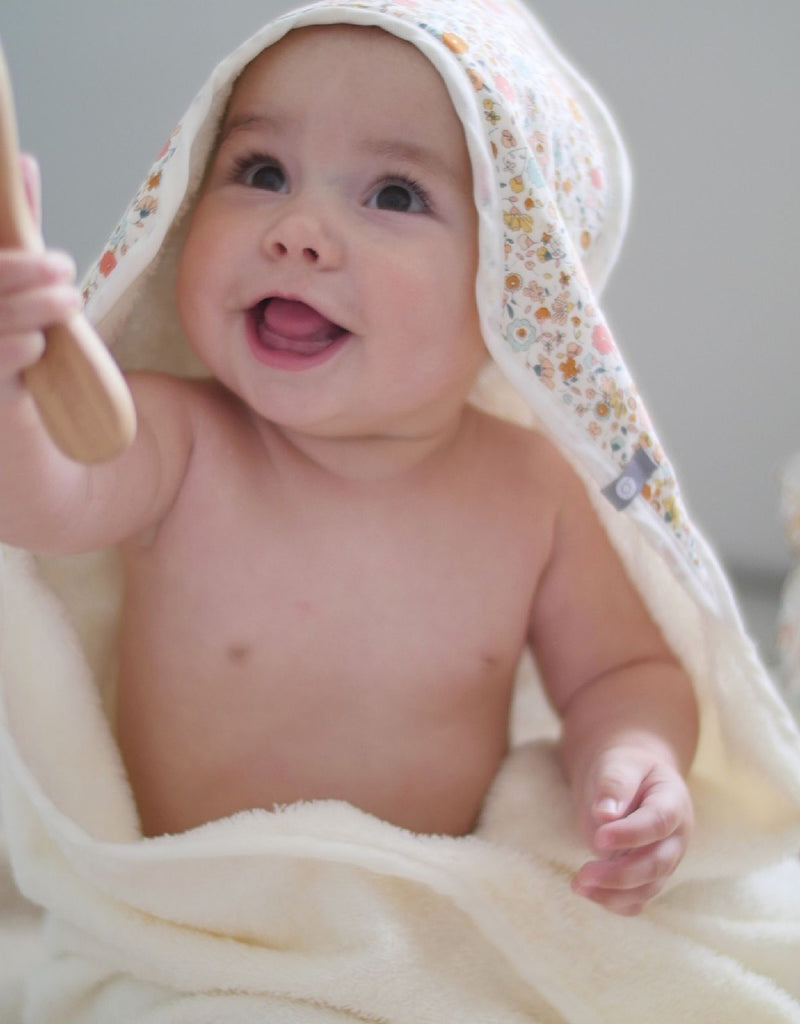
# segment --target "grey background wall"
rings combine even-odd
[[[791,0],[537,0],[533,4],[553,35],[599,89],[615,113],[630,148],[635,176],[635,204],[629,239],[604,302],[664,442],[680,472],[690,509],[731,569],[779,578],[790,563],[777,516],[780,465],[800,446],[798,299],[800,292],[800,202],[796,176],[800,160],[797,102],[800,91],[800,2]],[[37,154],[43,169],[45,228],[49,243],[70,249],[84,268],[95,256],[168,133],[215,62],[263,22],[293,4],[271,0],[1,0],[0,31],[14,81],[24,146]]]

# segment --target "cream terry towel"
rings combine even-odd
[[[554,754],[552,725],[535,702],[535,684],[521,685],[512,751],[493,787],[476,834],[460,839],[410,834],[343,803],[319,802],[241,814],[180,835],[144,839],[107,714],[113,698],[113,642],[120,587],[113,554],[48,562],[5,549],[1,568],[2,787],[5,836],[19,889],[44,915],[40,939],[23,913],[7,920],[4,936],[32,944],[24,990],[6,986],[7,1020],[38,1024],[170,1024],[216,1022],[459,1024],[767,1024],[800,1021],[800,746],[798,732],[743,631],[722,571],[687,515],[672,472],[596,300],[618,251],[627,216],[630,177],[617,131],[591,88],[567,64],[523,5],[507,0],[323,0],[268,25],[219,66],[180,122],[86,281],[87,310],[124,365],[187,374],[199,372],[176,323],[172,297],[176,253],[232,83],[252,58],[295,26],[336,22],[378,25],[414,43],[441,73],[468,138],[480,227],[479,310],[496,377],[514,399],[507,412],[548,433],[583,475],[612,539],[657,621],[693,676],[702,710],[701,744],[690,781],[699,816],[695,841],[668,888],[639,919],[618,918],[569,892],[568,878],[586,858]],[[499,388],[486,386],[475,401],[492,402]]]

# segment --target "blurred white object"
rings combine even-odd
[[[797,563],[787,578],[783,590],[779,614],[777,642],[782,677],[786,694],[795,713],[800,714],[800,454],[793,457],[786,467],[783,476],[780,512],[785,536]]]

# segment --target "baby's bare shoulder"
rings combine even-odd
[[[508,474],[518,487],[534,487],[540,496],[550,495],[555,500],[571,490],[578,482],[574,471],[563,454],[543,433],[531,427],[523,426],[483,412],[476,412],[476,420],[480,454]]]

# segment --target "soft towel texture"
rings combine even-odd
[[[569,67],[522,5],[496,0],[389,0],[382,2],[318,3],[269,25],[219,66],[181,121],[86,282],[87,310],[126,367],[149,367],[187,374],[199,371],[176,325],[171,293],[181,236],[232,83],[253,57],[296,25],[332,22],[376,24],[414,43],[440,71],[463,124],[472,160],[480,225],[479,310],[498,379],[483,381],[475,400],[546,430],[583,475],[612,539],[663,632],[694,678],[703,714],[700,747],[690,781],[699,819],[695,841],[665,892],[637,919],[618,918],[571,893],[568,879],[586,858],[553,745],[554,726],[530,678],[521,680],[512,733],[515,745],[487,800],[477,833],[464,839],[414,835],[336,801],[241,814],[180,835],[145,840],[109,721],[113,700],[113,643],[120,582],[113,554],[40,561],[13,550],[3,551],[0,631],[4,827],[19,888],[46,913],[46,929],[37,947],[24,911],[7,921],[6,935],[26,936],[39,958],[22,989],[6,986],[6,1020],[13,1021],[24,997],[26,1024],[199,1024],[212,1021],[320,1024],[358,1020],[411,1024],[630,1024],[800,1022],[800,747],[797,730],[742,629],[723,574],[684,510],[674,478],[596,301],[624,233],[628,201],[628,167],[614,126],[595,94]]]

